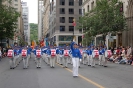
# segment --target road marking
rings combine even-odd
[[[79,74],[79,77],[94,85],[98,87],[99,88],[106,88],[101,85],[89,79],[84,76]],[[73,71],[68,68],[65,68],[67,71],[71,72]],[[58,66],[63,67],[62,65],[58,64],[56,65],[60,65]]]

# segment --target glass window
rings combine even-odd
[[[59,41],[71,41],[73,38],[73,36],[59,36]]]
[[[60,14],[65,14],[65,8],[60,8]]]
[[[74,0],[69,0],[69,6],[74,6]]]
[[[65,26],[60,26],[60,31],[65,31]]]
[[[69,31],[74,31],[74,26],[69,26]]]
[[[60,0],[60,5],[65,5],[65,0]]]
[[[69,8],[69,14],[74,14],[74,9],[73,8]]]
[[[69,23],[73,23],[73,21],[74,17],[69,17]]]
[[[60,17],[60,23],[65,23],[65,17]]]

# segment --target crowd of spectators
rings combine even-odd
[[[127,64],[131,65],[133,61],[133,51],[131,47],[130,46],[126,47],[120,46],[122,47],[112,48],[111,49],[112,55],[109,59],[109,61],[111,61],[115,63],[123,64]]]

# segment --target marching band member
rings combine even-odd
[[[46,51],[46,62],[49,66],[50,65],[50,61],[51,55],[50,47],[48,47],[48,49]]]
[[[34,54],[34,60],[36,64],[36,59],[37,61],[36,56],[36,48],[38,47],[34,47],[32,51]]]
[[[56,48],[56,50],[57,62],[59,65],[60,61],[59,50],[59,48]]]
[[[85,48],[83,51],[83,64],[86,65],[88,56],[87,54],[87,50]]]
[[[78,45],[74,42],[72,42],[70,47],[71,47],[72,52],[72,56],[73,68],[73,77],[78,77],[78,70],[79,64],[79,60],[80,58],[80,62],[82,57],[81,56],[80,50],[78,49]]]
[[[103,65],[105,61],[104,52],[105,52],[103,48],[101,47],[100,46],[99,55],[99,66],[103,66]]]
[[[95,47],[93,51],[92,52],[91,65],[91,67],[95,67],[95,62],[96,58],[99,58],[99,52],[96,47]]]
[[[31,57],[31,53],[32,49],[29,45],[27,49],[27,53],[28,57],[27,55],[27,61],[28,65],[27,65],[29,68],[29,60]]]
[[[61,46],[59,52],[60,58],[59,62],[60,60],[59,64],[62,65],[63,65],[63,55],[64,51],[62,47]]]
[[[16,50],[16,56],[15,60],[16,59],[15,64],[16,68],[18,64],[19,66],[19,58],[20,60],[19,55],[19,47],[17,47]]]
[[[87,53],[88,58],[87,56],[88,66],[91,66],[92,52],[90,48],[90,45],[86,51]]]
[[[70,48],[69,51],[69,55],[68,64],[69,62],[72,66],[72,52]]]
[[[50,63],[51,68],[54,68],[55,64],[56,54],[56,49],[52,46],[51,45],[50,54],[51,54]]]
[[[23,69],[27,69],[28,63],[28,59],[27,58],[28,54],[27,47],[24,47],[24,49],[22,49],[22,53],[21,53],[23,60]]]
[[[80,49],[81,58],[82,60],[83,54],[83,50],[81,46],[80,48],[79,51]],[[79,67],[80,69],[80,65],[81,61],[79,59]],[[79,47],[80,46],[76,47],[79,48]]]
[[[69,55],[69,51],[67,47],[65,47],[64,50],[64,55],[63,62],[64,68],[67,68]]]
[[[103,67],[107,67],[107,63],[108,57],[109,59],[112,55],[112,54],[111,50],[107,50],[107,49],[106,45],[103,49],[104,53],[104,56],[105,60],[103,65],[105,66]],[[105,53],[106,51],[108,54],[108,56],[106,58]]]
[[[36,54],[35,52],[36,58],[36,62],[37,66],[36,64],[37,68],[41,68],[41,64],[42,52],[40,45],[37,50],[36,48]]]
[[[15,66],[14,53],[13,47],[12,49],[11,47],[8,51],[7,55],[8,59],[9,57],[10,69],[14,69],[15,67]]]

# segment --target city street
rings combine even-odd
[[[111,63],[109,63],[107,68],[96,65],[96,67],[94,68],[89,67],[86,65],[82,65],[81,63],[81,68],[79,68],[79,77],[75,78],[73,78],[72,73],[72,65],[69,64],[67,69],[66,67],[66,69],[61,66],[57,64],[56,64],[55,68],[50,68],[43,60],[42,63],[42,68],[37,70],[34,60],[33,56],[30,60],[30,67],[27,69],[23,69],[23,65],[22,60],[18,67],[14,69],[9,69],[9,60],[6,58],[2,59],[2,60],[0,63],[0,88],[133,88],[133,66],[127,65],[122,65]]]

